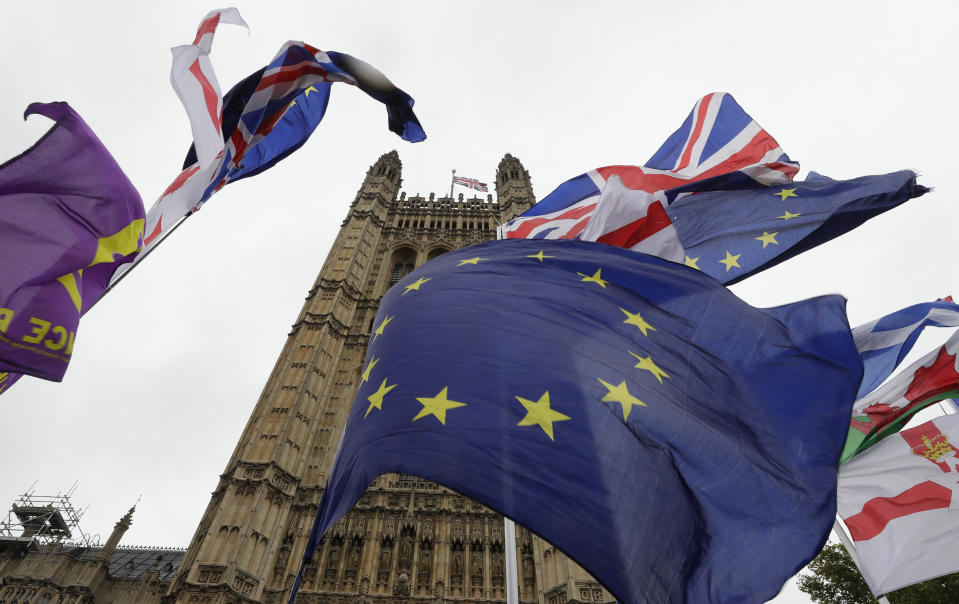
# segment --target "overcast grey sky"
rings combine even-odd
[[[540,199],[564,180],[604,164],[642,164],[683,120],[698,97],[711,91],[729,91],[801,166],[839,179],[913,168],[935,192],[888,212],[857,230],[733,287],[741,297],[760,307],[838,291],[847,297],[853,326],[907,305],[959,292],[952,241],[959,219],[952,144],[959,133],[953,113],[959,58],[953,3],[599,2],[237,2],[252,31],[221,25],[211,55],[223,90],[266,63],[288,38],[355,55],[380,69],[417,100],[415,109],[430,138],[413,146],[387,131],[385,109],[352,87],[335,85],[326,119],[303,149],[268,172],[224,188],[82,320],[70,368],[61,384],[25,378],[0,399],[0,506],[4,509],[36,480],[36,493],[53,494],[79,482],[73,501],[89,508],[81,527],[106,539],[116,520],[143,494],[124,544],[186,546],[369,165],[382,153],[397,148],[404,165],[402,190],[411,195],[448,192],[450,172],[491,182],[499,159],[508,151],[524,162]],[[0,46],[6,67],[0,106],[0,158],[15,156],[35,142],[52,124],[43,117],[20,118],[29,102],[66,100],[82,115],[116,157],[149,206],[177,174],[192,135],[185,114],[169,84],[170,47],[191,42],[200,19],[218,5],[176,1],[0,3]],[[947,339],[944,329],[919,341],[922,354]],[[791,586],[776,602],[809,601]]]

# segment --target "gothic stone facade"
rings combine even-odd
[[[234,604],[242,602],[284,603],[298,567],[342,430],[358,385],[378,303],[388,288],[416,267],[446,251],[495,238],[496,225],[527,210],[535,201],[529,176],[518,159],[508,154],[499,163],[495,185],[497,198],[408,197],[400,192],[402,165],[394,150],[371,166],[270,377],[191,541],[160,597],[155,590],[131,602]],[[341,604],[360,602],[505,602],[505,542],[502,516],[450,490],[414,476],[390,474],[375,479],[357,505],[326,535],[305,571],[298,603]],[[609,602],[613,599],[595,580],[557,550],[522,527],[517,527],[515,540],[521,603]],[[90,591],[90,602],[124,602]],[[102,584],[117,580],[108,573]]]

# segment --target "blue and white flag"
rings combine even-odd
[[[908,354],[925,327],[959,327],[959,304],[947,299],[913,305],[857,327],[852,332],[864,366],[863,380],[856,398],[861,398],[871,393],[887,379]]]

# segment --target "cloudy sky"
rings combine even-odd
[[[951,144],[959,133],[953,111],[958,58],[954,8],[944,1],[905,6],[902,2],[793,3],[486,2],[238,2],[251,31],[222,25],[211,54],[223,90],[267,62],[288,38],[352,54],[379,68],[416,99],[416,110],[430,138],[413,146],[387,131],[385,109],[352,87],[335,85],[326,119],[305,147],[271,171],[223,189],[83,319],[67,377],[59,384],[26,378],[0,398],[0,506],[6,507],[35,482],[36,494],[55,494],[78,482],[73,501],[87,510],[81,528],[105,539],[117,519],[142,495],[126,545],[186,546],[368,167],[383,153],[396,148],[404,164],[402,189],[411,195],[448,192],[450,171],[491,182],[498,162],[509,151],[528,168],[538,198],[587,169],[612,164],[642,164],[683,120],[697,98],[711,91],[729,91],[801,166],[839,179],[913,168],[935,192],[880,216],[853,232],[734,287],[741,298],[764,307],[826,293],[843,293],[854,326],[910,304],[959,292],[952,242],[959,217]],[[193,2],[51,2],[41,4],[0,2],[0,45],[6,66],[0,106],[0,157],[9,159],[34,143],[51,125],[41,116],[22,122],[22,111],[32,101],[67,101],[87,120],[150,205],[176,175],[191,138],[189,124],[169,81],[170,47],[190,42],[207,7]],[[925,353],[948,336],[943,330],[921,340],[917,350]],[[776,602],[809,601],[789,585]]]

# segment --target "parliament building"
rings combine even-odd
[[[495,176],[496,197],[410,197],[400,192],[402,164],[395,150],[380,157],[369,169],[246,426],[189,544],[178,550],[120,545],[123,534],[134,520],[134,509],[120,519],[106,543],[93,546],[56,537],[60,514],[53,506],[14,506],[14,512],[24,519],[22,535],[0,535],[0,604],[198,604],[286,604],[361,374],[378,304],[387,289],[418,266],[447,251],[495,238],[495,226],[527,210],[535,201],[529,174],[518,159],[506,153]],[[502,516],[443,486],[410,475],[388,474],[376,478],[354,508],[325,535],[304,572],[298,604],[409,603],[506,603],[506,546]],[[613,598],[596,580],[548,543],[517,524],[514,540],[520,603],[613,602]]]

